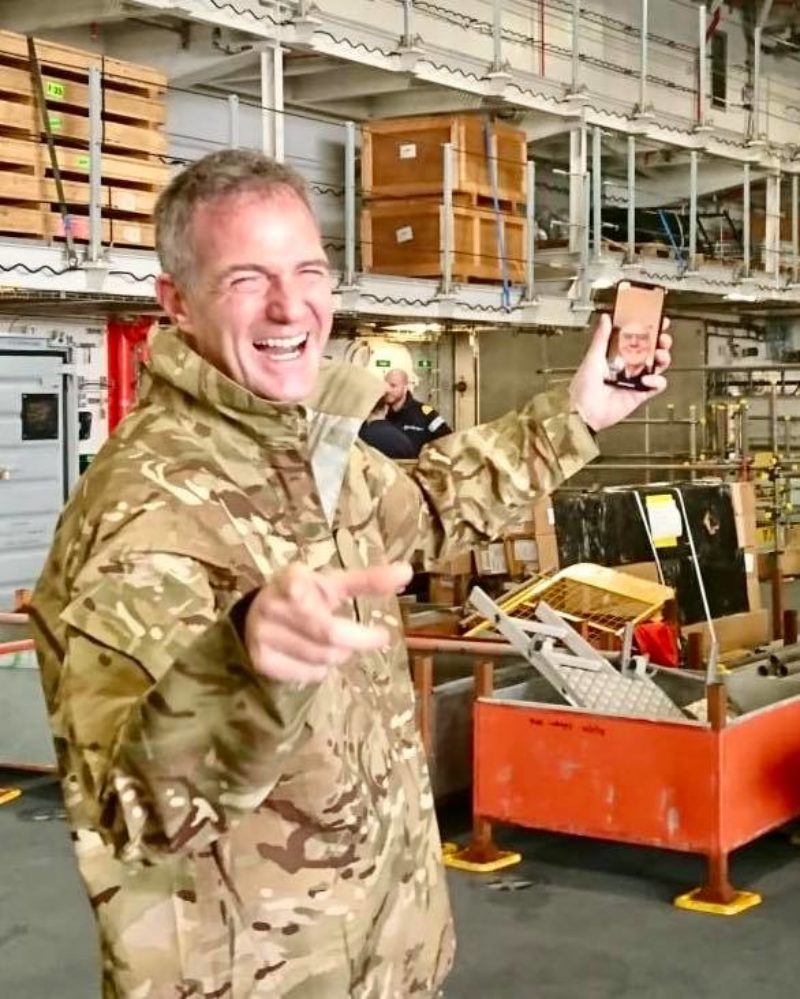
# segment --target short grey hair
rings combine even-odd
[[[278,162],[254,150],[226,149],[206,155],[177,174],[158,197],[154,212],[156,248],[162,270],[170,274],[179,282],[185,282],[192,275],[195,251],[192,235],[193,216],[198,207],[225,198],[242,194],[257,193],[268,197],[291,191],[313,213],[305,180],[293,167]]]

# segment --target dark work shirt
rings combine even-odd
[[[379,419],[363,424],[359,432],[361,439],[390,458],[397,459],[413,459],[416,455],[415,448],[411,441],[401,430],[386,419]]]
[[[396,411],[389,409],[387,416],[387,420],[404,433],[411,441],[415,457],[422,447],[430,441],[452,433],[451,429],[440,414],[432,407],[418,401],[409,392],[402,407]]]

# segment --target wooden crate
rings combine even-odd
[[[443,187],[443,143],[451,142],[454,148],[454,191],[470,195],[475,206],[497,194],[505,209],[525,203],[525,166],[527,153],[525,133],[501,122],[491,121],[483,115],[449,114],[380,120],[364,126],[362,148],[362,191],[366,198],[402,197],[441,194]],[[493,191],[487,151],[486,129],[490,134],[490,145],[497,162],[497,192]]]
[[[437,199],[399,200],[374,201],[363,208],[361,218],[362,266],[366,272],[432,278],[441,276],[441,239],[443,208]],[[455,280],[502,280],[503,272],[498,246],[497,214],[489,209],[457,204],[454,208],[454,245],[453,276]],[[515,282],[523,281],[525,272],[526,224],[525,218],[507,213],[501,213],[505,234],[506,273],[509,280]]]

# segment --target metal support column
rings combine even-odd
[[[593,238],[594,260],[600,260],[602,252],[602,133],[600,127],[595,127],[593,131],[592,144],[592,198],[593,220]]]
[[[442,278],[441,293],[445,296],[452,295],[454,236],[453,194],[454,172],[454,149],[452,143],[444,143],[443,148],[443,196],[441,227]]]
[[[570,89],[572,93],[577,93],[580,88],[579,78],[580,72],[580,4],[581,0],[573,0],[572,13],[572,42],[571,65],[571,85]]]
[[[773,0],[763,0],[753,34],[753,76],[752,99],[751,128],[750,139],[757,142],[761,136],[761,119],[762,87],[761,65],[762,47],[762,32],[771,12]]]
[[[580,128],[573,128],[570,132],[569,196],[569,252],[580,252],[582,235],[581,237],[584,212],[584,175],[586,171],[586,126],[583,122]]]
[[[355,283],[356,207],[356,179],[355,174],[356,152],[356,143],[355,124],[349,120],[345,125],[345,189],[344,193],[345,213],[345,255],[343,281],[344,287],[352,287]]]
[[[705,3],[701,3],[698,8],[698,87],[697,110],[697,128],[703,128],[706,124],[707,78],[707,41],[706,37],[707,27],[707,9]]]
[[[261,70],[262,138],[262,147],[265,154],[280,162],[284,161],[284,106],[283,83],[283,50],[279,43],[262,50],[260,58]]]
[[[743,219],[742,223],[743,243],[743,267],[742,274],[743,278],[749,278],[751,266],[751,197],[750,164],[746,162],[743,166]]]
[[[101,72],[98,67],[92,66],[89,70],[89,243],[87,259],[91,264],[99,261],[102,249],[102,135],[103,131],[102,114],[103,101]]]
[[[636,141],[634,135],[629,135],[627,145],[628,158],[627,165],[627,246],[626,263],[633,263],[635,256],[635,194],[636,172]]]
[[[697,268],[697,235],[698,227],[697,223],[698,175],[698,150],[690,150],[690,174],[689,237],[689,270],[694,272]]]
[[[535,274],[534,269],[536,238],[535,198],[535,162],[529,160],[526,164],[526,214],[527,236],[526,271],[526,279],[525,300],[529,302],[535,301]]]
[[[228,97],[228,148],[235,149],[239,148],[240,140],[239,98],[237,94],[230,94]]]
[[[493,50],[493,58],[491,72],[495,73],[499,73],[503,72],[502,50],[502,12],[503,4],[502,0],[493,0],[493,23],[492,28]]]
[[[648,64],[648,36],[649,14],[649,0],[641,0],[640,37],[640,83],[638,113],[643,115],[647,110],[647,86]]]
[[[591,292],[589,274],[590,246],[591,216],[590,177],[588,171],[583,174],[583,217],[580,244],[579,277],[580,294],[579,301],[582,306],[588,306],[591,301]]]
[[[797,174],[793,174],[791,180],[791,231],[792,253],[792,283],[798,283],[800,279],[800,223],[798,199],[800,194],[800,179]]]
[[[766,182],[766,207],[764,268],[766,273],[777,280],[780,275],[780,238],[781,216],[781,176],[779,171],[768,175]]]
[[[413,48],[416,40],[414,33],[414,11],[413,0],[403,0],[403,32],[400,45],[401,49],[408,49]]]

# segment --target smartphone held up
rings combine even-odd
[[[617,284],[612,317],[612,329],[607,356],[606,383],[617,387],[647,392],[650,388],[643,382],[643,377],[655,371],[655,354],[662,323],[666,290],[660,286],[624,280]]]

